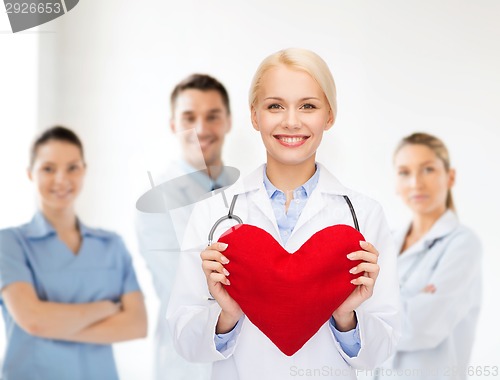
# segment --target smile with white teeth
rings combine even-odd
[[[304,140],[308,137],[304,136],[292,137],[281,136],[277,136],[278,139],[283,142],[291,144],[299,142]]]

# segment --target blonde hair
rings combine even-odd
[[[257,100],[257,96],[261,86],[261,80],[264,74],[272,68],[284,65],[290,68],[305,71],[316,81],[323,91],[331,108],[334,120],[335,120],[337,111],[336,92],[336,86],[332,75],[325,61],[317,54],[309,50],[298,48],[288,48],[277,52],[265,58],[259,66],[252,80],[249,95],[249,104],[251,108]]]
[[[449,152],[443,141],[436,137],[432,135],[425,133],[415,133],[403,138],[399,143],[394,153],[394,157],[405,145],[423,145],[427,147],[433,151],[439,159],[443,162],[446,172],[449,172],[450,168],[451,168]],[[451,191],[452,190],[448,190],[446,201],[446,208],[451,210],[456,211]]]

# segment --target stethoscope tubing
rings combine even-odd
[[[233,219],[240,224],[244,224],[241,218],[234,214],[234,208],[239,194],[233,196],[229,210],[228,214],[223,216],[216,221],[212,227],[209,233],[208,238],[208,246],[211,246],[213,242],[213,237],[216,230],[219,225],[224,221],[229,219]],[[360,231],[359,225],[355,211],[353,206],[348,196],[344,195],[343,197],[345,200],[350,210],[353,220],[354,226],[357,231]]]
[[[238,193],[234,195],[230,206],[228,214],[220,218],[215,222],[210,231],[208,237],[208,246],[211,246],[213,242],[213,236],[218,226],[224,221],[229,219],[233,219],[237,221],[239,224],[243,224],[243,223],[242,219],[233,213],[234,211],[235,204],[238,197]]]

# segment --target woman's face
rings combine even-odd
[[[252,107],[252,123],[255,129],[260,132],[267,151],[267,159],[283,165],[298,165],[310,161],[314,163],[316,151],[321,141],[323,132],[331,127],[334,119],[328,102],[322,90],[318,84],[308,73],[281,65],[267,71],[261,78],[261,85],[256,101]]]
[[[28,174],[36,187],[41,205],[44,210],[60,211],[68,208],[72,208],[75,200],[81,190],[85,173],[85,165],[79,147],[71,143],[63,141],[51,140],[38,147],[33,165]]]
[[[395,155],[395,166],[397,177],[397,192],[405,203],[414,213],[423,215],[430,214],[441,215],[446,209],[446,202],[448,191],[454,184],[455,173],[453,169],[446,171],[444,163],[429,147],[419,144],[409,144],[402,147]]]

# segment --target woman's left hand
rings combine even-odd
[[[350,282],[358,286],[341,305],[334,311],[333,316],[335,320],[336,326],[339,331],[347,331],[355,328],[357,322],[354,311],[358,307],[366,300],[372,296],[375,283],[380,270],[378,263],[378,258],[379,254],[376,248],[371,244],[361,240],[360,245],[363,250],[353,252],[346,256],[351,260],[360,260],[364,261],[351,269],[349,273],[356,274],[364,272],[363,275]]]

